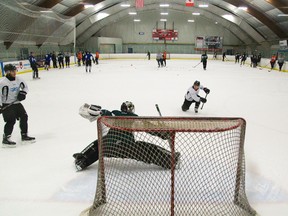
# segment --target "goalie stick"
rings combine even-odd
[[[155,104],[155,105],[160,117],[162,117],[161,111],[160,110],[158,104]]]
[[[171,133],[168,134],[170,134],[168,140],[167,140],[169,144],[171,150],[173,148],[173,144],[171,139],[172,139],[171,135],[172,136],[176,137],[175,136],[175,132],[173,136]],[[162,117],[162,115],[159,107],[158,104],[155,104],[155,106],[158,112],[160,117]],[[177,166],[180,167],[180,166],[181,165]],[[174,151],[175,153],[175,148]]]

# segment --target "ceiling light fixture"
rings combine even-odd
[[[159,14],[164,15],[168,15],[168,12],[162,12]]]
[[[134,22],[140,22],[142,20],[138,19],[134,19]]]
[[[94,5],[88,4],[86,5],[84,5],[84,7],[85,9],[94,7]]]
[[[194,23],[196,21],[192,20],[188,20],[188,22]]]
[[[47,11],[44,10],[39,12],[44,13],[53,13],[53,11],[51,10],[45,10]]]
[[[166,19],[160,19],[160,21],[165,22],[168,20]]]
[[[234,16],[229,14],[225,14],[227,15],[223,15],[221,16],[227,20],[231,21],[232,23],[234,20]]]
[[[248,8],[245,6],[241,6],[237,8],[241,10],[247,11]]]
[[[124,7],[130,7],[132,5],[128,4],[122,4],[119,6]]]
[[[137,12],[129,12],[129,15],[137,15]]]
[[[193,12],[192,15],[197,15],[197,16],[201,14],[198,12]]]
[[[169,7],[169,4],[161,4],[158,6],[163,7]]]
[[[202,8],[208,8],[210,6],[207,4],[200,4],[199,7]]]
[[[99,19],[103,19],[109,16],[110,14],[102,12],[101,12],[97,14],[97,16]]]

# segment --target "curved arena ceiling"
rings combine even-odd
[[[120,0],[28,0],[0,0],[8,4],[16,3],[24,8],[28,8],[33,13],[33,7],[40,11],[51,11],[58,15],[56,19],[62,19],[57,28],[45,33],[47,38],[37,41],[37,45],[49,41],[49,37],[56,34],[55,32],[61,28],[61,23],[65,23],[65,19],[69,20],[72,16],[75,24],[76,21],[76,39],[78,44],[83,43],[104,27],[116,21],[130,16],[129,12],[145,13],[145,11],[154,11],[158,13],[163,10],[160,6],[161,2],[169,5],[164,11],[175,11],[189,13],[198,12],[207,19],[222,25],[232,33],[238,37],[245,44],[260,43],[267,41],[273,41],[288,38],[288,0],[203,0],[201,1],[195,0],[195,7],[185,7],[185,0],[144,0],[144,7],[140,9],[135,9],[135,0],[122,1]],[[19,32],[27,32],[29,19],[33,23],[33,16],[22,15],[17,19],[1,19],[0,23],[3,30],[4,26],[10,26],[10,28],[18,28]],[[74,28],[67,28],[65,35],[65,39],[63,38],[57,43],[62,44],[68,43],[67,38],[74,38]],[[12,44],[17,37],[8,37],[7,34],[0,34],[0,40]],[[208,4],[208,7],[200,7],[200,4]],[[23,21],[23,25],[18,24]],[[122,6],[126,3],[126,7]]]

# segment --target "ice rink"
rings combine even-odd
[[[133,102],[136,108],[136,114],[143,116],[158,116],[155,105],[159,105],[163,116],[187,116],[224,117],[242,117],[246,119],[247,125],[245,144],[246,162],[246,192],[251,205],[261,216],[288,216],[288,158],[288,73],[282,73],[275,71],[270,72],[266,69],[261,70],[228,62],[208,60],[207,71],[203,70],[201,65],[193,68],[199,61],[193,60],[167,60],[167,67],[158,68],[155,60],[102,60],[99,65],[93,65],[92,73],[86,73],[84,67],[71,66],[67,69],[52,69],[48,71],[40,71],[41,80],[32,80],[32,73],[20,74],[27,82],[30,90],[26,99],[23,103],[29,116],[29,135],[36,137],[37,142],[33,144],[21,144],[18,122],[15,126],[12,139],[17,142],[17,147],[12,149],[0,148],[0,216],[77,216],[93,202],[96,186],[98,162],[83,172],[75,172],[72,154],[80,151],[97,138],[96,123],[91,123],[81,117],[78,113],[79,107],[84,103],[97,104],[108,110],[119,109],[122,102],[128,100]],[[211,90],[204,108],[196,115],[193,110],[182,112],[181,107],[187,90],[195,80],[200,80],[202,84]],[[4,123],[2,118],[0,125],[3,131]],[[201,95],[205,95],[202,90]]]

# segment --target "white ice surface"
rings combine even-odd
[[[109,60],[101,62],[98,66],[93,65],[92,73],[87,75],[83,67],[72,66],[71,69],[40,71],[41,80],[32,80],[32,73],[20,75],[29,83],[30,91],[23,103],[29,115],[29,133],[37,138],[37,143],[23,145],[20,141],[20,131],[17,123],[14,129],[13,138],[17,143],[17,148],[12,149],[0,148],[0,216],[75,216],[92,204],[95,192],[97,173],[97,162],[84,172],[75,172],[72,154],[80,151],[90,143],[97,138],[95,123],[91,123],[78,115],[78,109],[85,102],[99,105],[109,110],[118,109],[123,101],[127,100],[134,101],[137,115],[152,116],[158,116],[155,105],[159,104],[163,116],[205,116],[242,117],[247,120],[247,126],[245,147],[246,157],[246,191],[251,205],[259,214],[268,216],[272,215],[283,216],[288,215],[288,125],[288,74],[274,71],[270,73],[265,69],[261,70],[248,67],[241,67],[231,62],[209,61],[207,71],[203,70],[200,65],[196,68],[191,68],[199,62],[184,60],[169,60],[167,68],[157,68],[155,60],[148,61],[134,60]],[[202,111],[196,115],[192,109],[184,114],[181,110],[184,95],[188,87],[197,79],[212,90]],[[1,130],[5,127],[2,119],[0,125]]]

